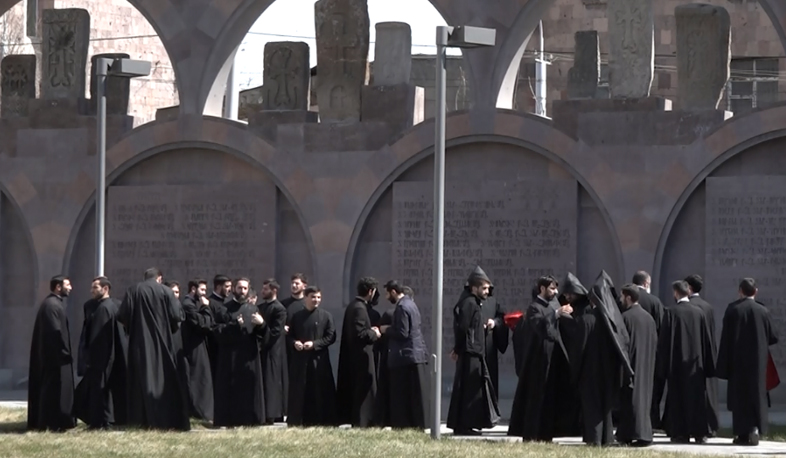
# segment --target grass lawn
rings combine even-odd
[[[0,408],[0,458],[82,458],[95,457],[130,458],[134,457],[201,458],[289,457],[298,458],[372,457],[376,456],[417,458],[417,456],[455,458],[499,457],[580,458],[605,457],[614,458],[685,457],[685,454],[656,452],[651,450],[618,448],[602,449],[544,444],[528,444],[480,441],[430,440],[426,434],[414,432],[396,432],[377,429],[364,430],[338,429],[257,428],[213,431],[197,431],[204,428],[195,423],[196,433],[168,433],[133,431],[111,432],[87,432],[82,425],[74,430],[63,434],[41,433],[25,433],[26,410]],[[697,458],[702,455],[686,455]]]

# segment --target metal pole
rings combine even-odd
[[[435,138],[433,228],[434,246],[432,319],[433,349],[432,360],[433,366],[431,394],[432,400],[431,435],[432,439],[439,439],[441,435],[441,395],[443,348],[442,349],[443,271],[445,169],[446,66],[446,49],[448,42],[449,28],[445,26],[438,26],[436,37],[437,52],[436,59],[436,95],[435,118]]]
[[[228,76],[225,94],[224,117],[229,119],[236,120],[238,119],[238,114],[239,96],[236,67],[235,54],[233,54],[232,59],[233,61]]]
[[[111,60],[104,58],[97,59],[96,80],[97,110],[96,116],[97,122],[97,151],[98,163],[96,193],[96,276],[104,276],[105,230],[106,194],[106,98],[105,93],[107,76]]]
[[[540,116],[546,116],[546,64],[544,52],[544,43],[543,24],[541,20],[538,27],[539,31],[539,53],[536,59],[536,114]]]

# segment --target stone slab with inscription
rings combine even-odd
[[[84,98],[86,91],[86,69],[89,45],[90,27],[90,16],[87,10],[76,8],[68,9],[48,9],[43,11],[43,21],[41,95],[43,99]]]
[[[737,298],[738,285],[742,278],[753,277],[757,281],[759,292],[757,299],[765,304],[769,310],[778,335],[786,335],[786,183],[782,176],[746,176],[742,177],[711,177],[706,180],[705,286],[702,293],[716,309],[716,323],[720,324],[725,306]],[[770,348],[775,363],[782,373],[786,367],[786,342],[782,342]]]
[[[308,44],[303,42],[270,42],[265,45],[264,52],[263,93],[262,101],[264,110],[308,110],[309,106],[310,80],[310,53]]]
[[[527,181],[523,182],[493,183],[485,182],[478,187],[447,186],[446,192],[444,265],[443,344],[447,350],[453,346],[453,308],[471,271],[479,263],[495,285],[494,294],[506,310],[525,310],[531,300],[531,290],[538,277],[549,274],[559,277],[569,270],[575,273],[578,207],[578,188],[576,182]],[[424,333],[428,346],[432,348],[432,334],[433,184],[426,182],[398,182],[393,185],[393,229],[392,261],[395,278],[413,288],[421,313]],[[502,374],[515,375],[513,355],[509,352],[502,357],[501,370]]]
[[[412,32],[409,24],[401,22],[382,22],[375,24],[376,35],[375,42],[375,57],[373,69],[373,86],[391,86],[409,83],[411,78],[412,58],[411,54],[412,42]]]
[[[0,107],[2,118],[24,117],[28,115],[29,100],[36,98],[36,55],[10,55],[3,58],[0,64],[0,74],[2,79],[0,93],[2,100]]]
[[[361,114],[361,89],[367,83],[369,74],[368,59],[370,33],[370,24],[367,0],[318,0],[315,4],[315,17],[318,75],[315,84],[321,122],[359,122]]]
[[[571,99],[590,99],[595,97],[597,92],[600,75],[601,64],[598,31],[577,31],[574,36],[575,46],[574,66],[569,69],[568,76],[568,97]]]
[[[276,187],[272,184],[260,185],[168,186],[114,186],[109,188],[107,216],[106,273],[119,292],[140,280],[144,269],[154,266],[161,268],[166,278],[184,283],[196,277],[209,279],[220,273],[231,277],[248,276],[254,283],[275,275],[276,251]]]
[[[677,44],[678,100],[680,110],[716,110],[722,98],[730,75],[731,49],[731,38],[730,15],[724,7],[705,4],[678,5],[675,9]]]
[[[106,108],[107,115],[127,115],[130,95],[130,78],[117,76],[107,76],[105,86]],[[123,53],[105,53],[91,56],[91,84],[90,89],[92,110],[97,114],[96,71],[97,59],[102,58],[112,59],[123,58],[130,58],[130,55]]]
[[[648,97],[653,79],[654,65],[654,21],[652,0],[608,0],[607,5],[609,52],[609,85],[612,98],[637,98]]]

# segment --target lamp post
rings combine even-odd
[[[432,398],[431,419],[431,437],[438,440],[441,435],[441,392],[443,351],[442,342],[444,234],[445,155],[446,81],[446,47],[463,48],[490,47],[495,46],[496,29],[467,26],[438,26],[436,36],[437,53],[436,58],[436,89],[435,134],[434,193],[433,229],[434,245],[432,320],[433,346],[434,352],[431,359],[433,366],[431,393]]]
[[[106,83],[108,76],[124,77],[129,78],[148,76],[151,70],[151,63],[147,61],[135,60],[124,58],[111,59],[107,58],[97,58],[96,63],[96,87],[97,109],[96,117],[97,121],[97,150],[98,164],[96,194],[96,276],[104,276],[106,192]]]

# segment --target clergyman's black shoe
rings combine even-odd
[[[749,439],[748,441],[750,446],[758,446],[759,444],[760,438],[759,429],[757,428],[753,428],[753,429],[749,435]]]

